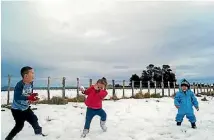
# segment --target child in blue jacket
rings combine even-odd
[[[14,128],[13,128],[5,139],[6,140],[13,140],[14,137],[23,129],[25,121],[26,121],[29,123],[30,123],[34,130],[34,133],[37,135],[42,135],[42,127],[39,125],[37,116],[34,113],[30,108],[30,102],[34,102],[38,100],[37,94],[35,93],[33,93],[33,87],[34,71],[32,67],[26,66],[21,69],[21,72],[22,80],[17,83],[14,90],[14,97],[13,102],[11,107],[11,111],[14,119],[15,120],[15,124]]]
[[[197,111],[199,111],[199,107],[197,99],[192,91],[191,91],[190,87],[190,83],[185,79],[181,80],[179,91],[176,94],[174,100],[174,104],[178,110],[178,112],[176,118],[177,126],[180,126],[182,122],[185,115],[189,120],[193,129],[196,129],[196,126],[195,121],[196,123],[196,118],[194,114],[193,106],[195,107]]]

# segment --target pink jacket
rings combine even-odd
[[[106,90],[104,90],[96,91],[93,85],[87,89],[84,93],[84,94],[88,95],[86,100],[85,101],[86,106],[93,109],[98,109],[102,108],[102,101],[106,96],[108,94]]]

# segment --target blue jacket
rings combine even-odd
[[[193,106],[196,108],[198,108],[198,103],[197,99],[194,94],[191,90],[190,88],[185,92],[181,90],[181,85],[180,86],[179,90],[176,94],[174,100],[174,104],[175,106],[179,106],[178,110],[178,114],[192,114],[194,113]],[[181,83],[182,83],[183,80],[181,80]]]
[[[25,84],[22,80],[18,82],[15,87],[14,91],[14,95],[13,102],[11,108],[12,106],[12,109],[22,110],[23,111],[28,109],[30,104],[29,103],[27,99],[27,96],[33,92],[33,83],[29,84]]]

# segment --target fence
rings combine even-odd
[[[127,85],[127,81],[123,80],[122,81],[118,81],[112,80],[113,81],[108,81],[109,84],[107,88],[109,95],[109,97],[115,96],[123,98],[128,96],[132,97],[137,93],[139,92],[144,93],[156,94],[158,93],[162,95],[160,96],[171,96],[175,94],[178,90],[178,85],[174,82],[155,82],[157,81],[152,82],[148,81],[149,82],[137,81],[133,81]],[[70,96],[76,97],[80,95],[81,94],[79,90],[80,84],[80,79],[78,78],[75,79],[73,85],[75,84],[75,86],[66,87],[66,77],[62,77],[61,80],[61,86],[59,87],[51,87],[51,77],[47,77],[49,78],[44,79],[47,83],[48,84],[44,87],[37,88],[36,87],[35,92],[42,92],[43,96],[43,98],[50,100],[51,96],[55,95],[58,96],[61,91],[61,97],[64,98],[68,96],[69,94],[70,92]],[[197,83],[195,82],[191,84],[191,89],[195,94],[205,92],[210,93],[208,92],[214,91],[214,84],[209,84]],[[7,92],[7,96],[4,95],[6,99],[6,104],[9,104],[12,100],[11,96],[10,96],[12,91],[13,93],[13,89],[11,86],[11,82],[12,78],[9,74],[8,79],[7,91],[3,92]],[[92,85],[93,81],[94,80],[90,79],[88,81],[88,87]],[[53,92],[56,91],[55,93]]]

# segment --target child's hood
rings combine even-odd
[[[190,83],[185,79],[181,79],[179,85],[179,91],[182,92],[181,86],[183,83],[187,84],[188,90],[190,90]]]

